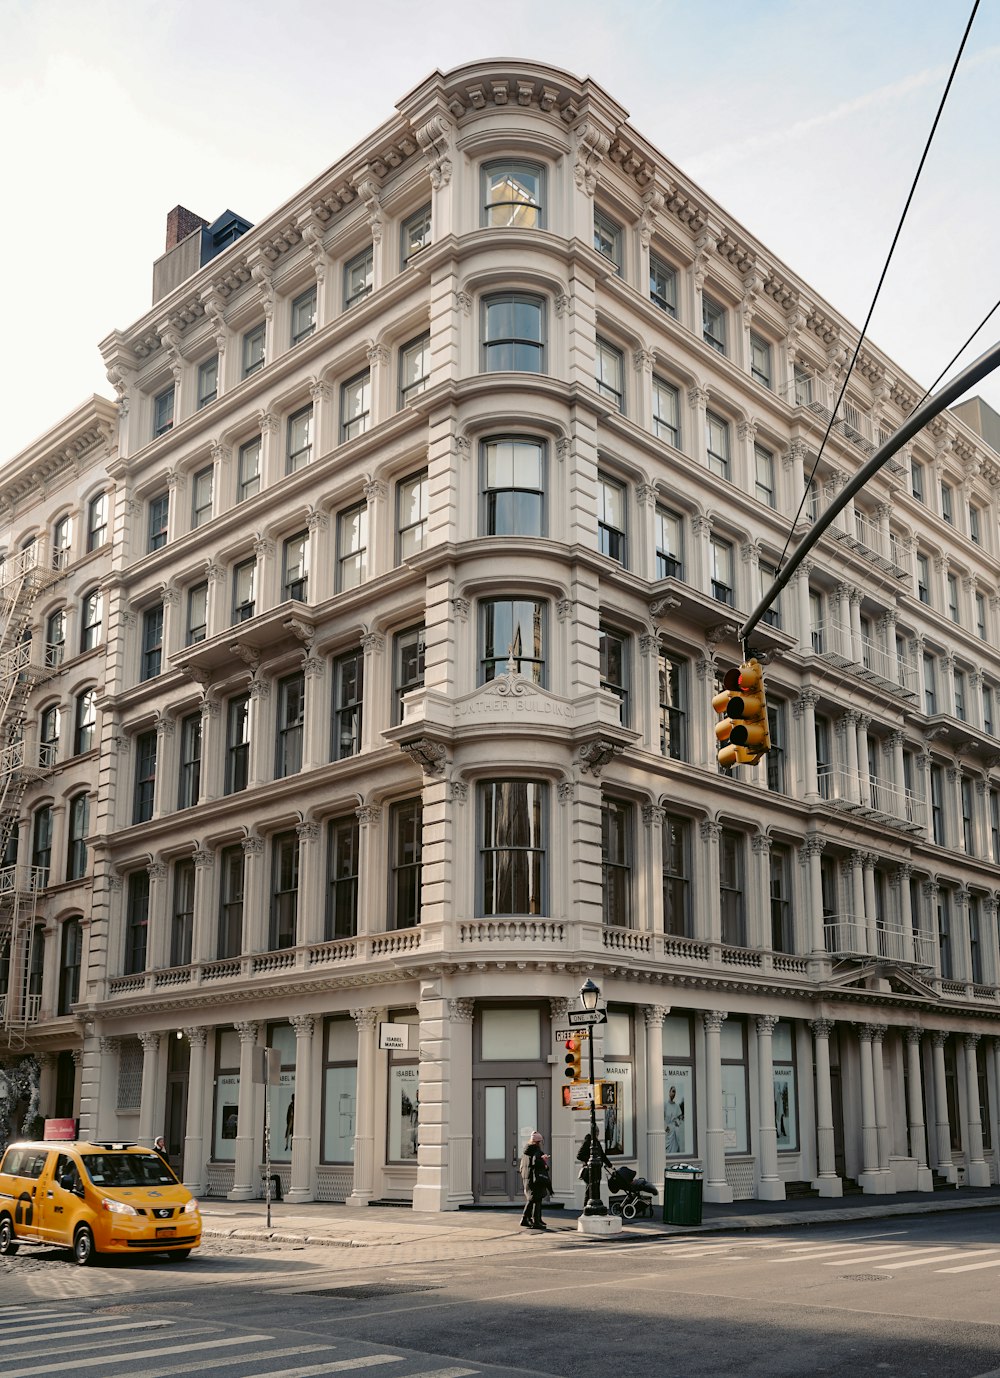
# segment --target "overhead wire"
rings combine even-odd
[[[799,505],[790,526],[777,566],[779,573],[785,559],[795,526],[805,505],[810,486],[816,473],[842,402],[873,315],[924,166],[927,158],[974,21],[981,1],[975,0],[954,60],[918,165],[915,173],[886,258],[864,323],[827,424],[818,452],[805,483]]]

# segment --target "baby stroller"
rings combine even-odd
[[[658,1195],[657,1187],[643,1177],[639,1177],[633,1169],[623,1165],[615,1166],[609,1173],[608,1180],[609,1193],[613,1193],[609,1202],[609,1207],[612,1214],[619,1215],[627,1221],[635,1218],[652,1217],[653,1213],[652,1198]]]

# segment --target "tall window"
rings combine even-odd
[[[761,598],[769,591],[777,575],[777,567],[762,561],[758,565],[759,591]],[[782,627],[781,600],[780,592],[775,600],[763,613],[761,619],[765,624],[778,628]]]
[[[545,370],[544,346],[544,306],[541,298],[520,293],[506,293],[485,298],[483,302],[483,371],[524,371],[541,373]]]
[[[214,470],[211,466],[207,466],[193,475],[192,486],[192,529],[196,529],[211,520],[213,507]]]
[[[242,845],[225,847],[220,854],[220,900],[217,957],[221,959],[239,957],[242,951],[245,858]]]
[[[43,769],[53,769],[57,763],[61,726],[61,711],[58,705],[50,705],[43,710],[40,717],[38,738],[39,744],[38,764]]]
[[[940,975],[944,979],[953,979],[953,968],[950,923],[950,893],[945,887],[938,888],[936,907],[937,929]]]
[[[327,832],[328,873],[325,936],[327,941],[356,936],[358,923],[359,826],[356,816],[330,820]]]
[[[598,474],[598,551],[625,566],[627,562],[626,514],[627,491],[624,485],[604,474]]]
[[[359,648],[336,658],[333,663],[334,702],[332,732],[332,760],[340,760],[359,754],[361,747],[363,696],[364,652]]]
[[[282,600],[308,602],[308,588],[309,536],[308,531],[301,531],[286,539],[283,544],[282,557]]]
[[[367,248],[347,262],[344,269],[344,309],[348,310],[372,294],[374,283],[373,260],[373,248],[370,244]]]
[[[242,376],[245,378],[263,369],[265,364],[266,323],[262,321],[244,334],[242,340]]]
[[[993,736],[994,729],[993,720],[993,688],[988,684],[984,683],[982,687],[982,711],[984,731]]]
[[[771,846],[769,867],[770,889],[771,946],[774,952],[790,953],[794,951],[788,853],[783,847]]]
[[[315,284],[294,299],[291,305],[291,330],[290,342],[293,347],[313,334],[316,327],[317,301],[317,289]]]
[[[662,507],[656,507],[656,579],[672,577],[683,580],[683,520],[680,515]]]
[[[269,950],[277,950],[294,946],[297,938],[297,912],[299,873],[299,840],[295,830],[276,834],[272,840],[272,883],[269,940]]]
[[[672,759],[687,760],[687,661],[671,653],[663,653],[658,658],[658,672],[660,715],[660,750],[663,755]]]
[[[305,704],[304,674],[300,672],[280,680],[277,685],[278,695],[275,779],[281,779],[301,771]]]
[[[624,801],[605,797],[602,804],[602,866],[603,922],[610,926],[628,928],[632,926],[632,805]]]
[[[156,396],[153,403],[153,432],[154,438],[160,437],[173,427],[174,419],[175,387],[171,385]]]
[[[371,377],[370,370],[366,370],[344,383],[341,388],[341,441],[345,442],[363,434],[369,429],[371,415]]]
[[[304,468],[311,462],[312,448],[313,405],[309,404],[289,416],[287,426],[286,474],[292,474]]]
[[[911,492],[913,497],[920,502],[924,502],[924,466],[918,461],[911,459]]]
[[[130,873],[128,877],[126,911],[124,969],[125,975],[136,974],[145,971],[149,912],[150,882],[148,871],[142,869]]]
[[[545,684],[545,603],[541,601],[510,600],[485,600],[480,603],[481,635],[480,683],[486,683],[507,670],[508,661],[512,660],[515,671],[538,684]]]
[[[727,353],[726,330],[726,311],[722,306],[707,295],[703,294],[702,302],[703,312],[703,338],[714,350],[723,355]]]
[[[624,411],[624,358],[621,350],[599,337],[596,342],[596,383],[598,393],[613,403],[617,410]]]
[[[941,514],[944,521],[953,525],[953,491],[950,485],[942,481],[940,486],[941,504]]]
[[[956,668],[953,674],[955,717],[962,721],[966,721],[966,677],[964,671]]]
[[[414,926],[420,923],[422,847],[422,803],[419,797],[398,802],[392,806],[390,814],[389,928],[400,929]]]
[[[542,215],[543,169],[539,165],[522,161],[507,160],[489,163],[483,167],[483,225],[493,227],[539,228],[543,224]]]
[[[730,429],[727,421],[714,413],[706,412],[706,439],[708,466],[712,472],[730,482],[731,479]]]
[[[79,1001],[80,979],[82,964],[82,924],[79,918],[70,918],[63,923],[61,937],[60,978],[57,1014],[61,1015],[69,1015],[73,1005]]]
[[[185,966],[191,963],[193,934],[195,875],[194,860],[184,859],[174,864],[173,909],[171,927],[170,966]]]
[[[486,535],[540,536],[544,534],[544,471],[545,447],[541,441],[516,438],[493,438],[483,442],[482,451],[484,505],[484,530]]]
[[[755,476],[755,495],[760,502],[772,508],[776,506],[775,486],[774,457],[772,453],[761,445],[755,445],[754,450]]]
[[[918,600],[925,604],[930,604],[930,581],[929,560],[927,556],[918,552],[916,556],[917,584]]]
[[[984,594],[977,592],[975,594],[975,605],[976,627],[977,634],[980,638],[985,640],[987,636],[986,611],[986,600]]]
[[[768,728],[771,748],[765,755],[767,787],[771,791],[781,793],[785,792],[785,714],[784,705],[779,702],[772,702],[767,708]]]
[[[185,645],[190,646],[205,641],[207,634],[208,608],[208,585],[206,581],[189,588],[187,598],[187,619],[185,631]]]
[[[150,820],[153,815],[157,753],[157,735],[155,731],[147,731],[137,735],[134,742],[135,760],[135,768],[132,824],[139,824]]]
[[[630,721],[629,704],[630,678],[629,636],[611,627],[601,626],[599,633],[600,678],[601,688],[612,693],[619,699],[621,721],[624,726],[628,726]]]
[[[107,493],[101,493],[92,498],[88,506],[87,539],[87,551],[90,552],[99,548],[106,544],[108,537],[109,509],[109,497]]]
[[[147,549],[149,553],[166,546],[168,531],[169,501],[169,492],[158,495],[150,500],[148,506],[148,532]]]
[[[259,435],[239,446],[238,455],[237,492],[237,504],[259,493],[261,481],[261,453],[262,441]]]
[[[932,654],[925,652],[922,658],[924,684],[925,712],[929,715],[937,714],[936,669],[936,659]]]
[[[652,252],[649,259],[650,269],[649,297],[653,303],[671,317],[677,318],[677,275],[674,269]]]
[[[368,509],[366,502],[362,502],[340,512],[337,518],[337,590],[342,591],[356,587],[365,581],[367,573]]]
[[[976,506],[970,503],[968,509],[969,532],[970,540],[976,544],[981,544],[981,530],[980,509]]]
[[[427,204],[404,221],[401,228],[401,261],[403,268],[430,244],[432,224],[431,205]]]
[[[656,436],[665,440],[675,448],[680,450],[680,410],[678,389],[664,380],[653,376],[653,429]]]
[[[409,342],[400,349],[399,364],[400,403],[404,405],[410,400],[425,390],[428,385],[430,373],[430,337],[428,332]]]
[[[944,817],[944,787],[943,768],[937,764],[931,764],[929,773],[930,781],[930,793],[932,832],[933,841],[940,846],[946,846],[946,837]]]
[[[757,382],[770,389],[772,385],[772,378],[771,345],[762,337],[754,332],[750,332],[750,367],[751,375]]]
[[[949,573],[947,577],[947,589],[948,611],[950,618],[956,624],[960,622],[958,579],[955,574]]]
[[[143,614],[140,679],[144,681],[159,675],[161,671],[162,659],[164,614],[163,603],[147,609]]]
[[[974,835],[974,822],[973,783],[970,777],[962,775],[960,787],[960,795],[962,815],[963,841],[964,849],[967,855],[971,856],[975,855]]]
[[[396,486],[397,516],[397,540],[398,560],[402,561],[423,549],[426,537],[428,506],[428,472],[426,468],[401,480]]]
[[[85,792],[74,796],[70,801],[69,807],[66,876],[67,882],[79,879],[86,875],[87,863],[87,853],[86,840],[89,830],[89,797]]]
[[[91,688],[83,691],[77,698],[75,711],[74,754],[79,755],[92,750],[95,744],[96,718],[96,690]]]
[[[594,248],[614,265],[617,272],[621,273],[623,254],[623,240],[621,226],[602,212],[595,209],[594,218]]]
[[[233,569],[233,599],[232,622],[237,624],[251,619],[255,614],[256,558],[251,558],[235,565]]]
[[[746,894],[744,856],[744,839],[742,835],[727,829],[722,829],[719,843],[720,899],[723,944],[741,947],[746,946]]]
[[[183,717],[180,726],[180,758],[178,800],[178,809],[184,809],[193,807],[198,803],[200,794],[200,778],[202,747],[202,721],[200,712]]]
[[[967,901],[968,923],[970,954],[970,973],[972,981],[977,984],[982,984],[984,977],[984,971],[980,907],[979,895],[969,894]]]
[[[710,542],[710,556],[711,590],[714,598],[729,606],[734,606],[734,552],[732,544],[719,537],[712,535]]]
[[[810,406],[813,400],[813,381],[810,373],[795,365],[794,370],[794,396],[796,406]]]
[[[53,526],[51,548],[53,568],[60,570],[64,569],[68,566],[70,555],[72,528],[71,518],[67,515],[59,519]]]
[[[664,933],[675,936],[692,937],[690,882],[691,873],[690,850],[691,825],[688,820],[667,814],[664,819],[662,831]]]
[[[485,916],[506,915],[539,915],[545,910],[545,817],[546,787],[543,782],[519,780],[495,780],[482,783],[479,788],[480,824],[479,867],[480,912]]]
[[[43,805],[34,812],[32,827],[32,866],[43,873],[39,883],[43,886],[48,886],[51,863],[52,833],[53,818],[51,805]]]
[[[200,410],[218,398],[218,370],[219,360],[217,354],[199,364],[197,379],[197,408]]]
[[[393,721],[399,723],[403,717],[403,695],[424,686],[425,664],[425,628],[421,625],[397,633],[394,638],[394,706]]]

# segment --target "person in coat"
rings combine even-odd
[[[533,1131],[524,1148],[520,1161],[520,1170],[526,1202],[520,1223],[521,1227],[543,1231],[548,1228],[541,1219],[542,1202],[551,1192],[551,1181],[549,1175],[549,1159],[542,1149],[543,1137],[538,1131]]]

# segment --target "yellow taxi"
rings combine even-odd
[[[174,1260],[184,1260],[200,1244],[202,1224],[198,1203],[157,1153],[134,1144],[77,1142],[26,1142],[9,1145],[0,1164],[0,1255],[14,1254],[22,1243],[71,1247],[76,1262],[85,1267],[102,1254],[165,1252]]]

